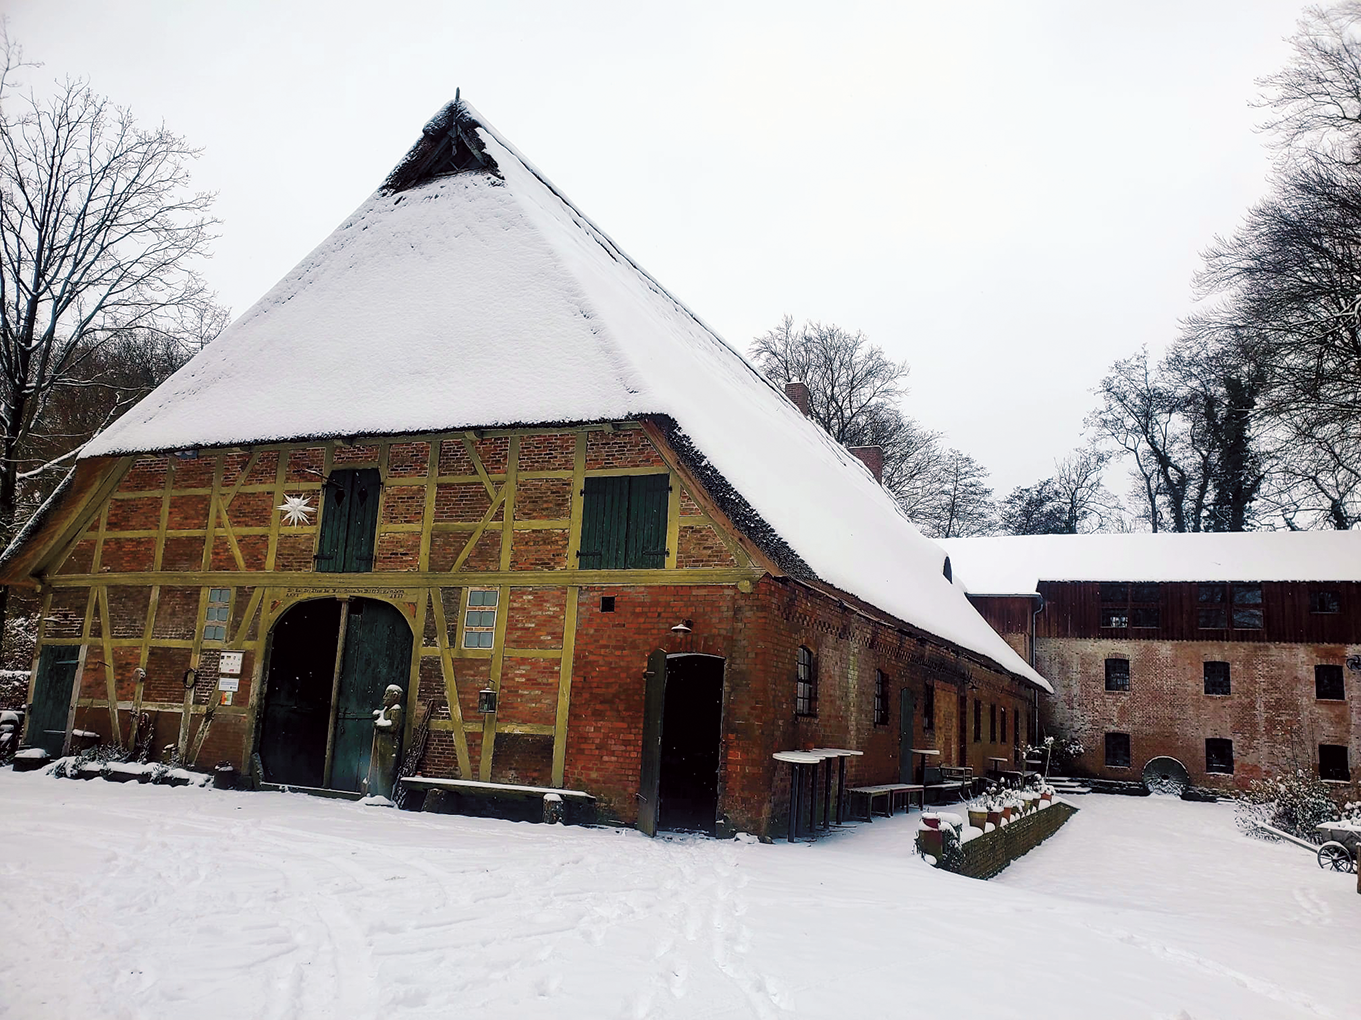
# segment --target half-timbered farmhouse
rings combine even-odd
[[[770,830],[786,810],[788,778],[771,753],[815,746],[855,749],[854,781],[899,781],[918,747],[984,771],[989,757],[1012,757],[1047,682],[983,621],[951,578],[943,551],[918,533],[862,463],[836,444],[606,236],[475,112],[457,101],[439,113],[384,185],[293,271],[189,364],[85,448],[74,475],[4,558],[3,580],[37,587],[43,606],[26,739],[60,754],[77,729],[126,746],[145,714],[153,742],[206,765],[225,760],[269,783],[355,792],[368,769],[374,713],[390,683],[405,691],[404,739],[430,718],[422,775],[566,789],[593,794],[601,818],[653,828]],[[1003,712],[987,742],[963,740],[963,716],[983,702]]]
[[[1314,770],[1325,780],[1344,783],[1358,776],[1361,738],[1361,533],[1332,531],[1210,534],[1064,535],[947,540],[943,543],[978,609],[1055,684],[1055,696],[1045,700],[1041,717],[1048,731],[1077,737],[1086,748],[1079,763],[1082,773],[1108,779],[1137,779],[1148,760],[1164,755],[1180,760],[1198,786],[1241,788],[1253,779],[1299,768]]]

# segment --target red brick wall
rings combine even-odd
[[[820,746],[849,748],[866,752],[851,761],[848,777],[855,784],[898,780],[898,698],[904,685],[915,690],[917,709],[913,747],[942,745],[944,763],[959,762],[959,750],[952,738],[954,683],[976,683],[975,695],[1008,707],[1008,716],[1027,699],[1016,682],[871,620],[806,587],[765,579],[748,595],[728,586],[583,589],[581,593],[567,753],[567,783],[598,794],[605,812],[627,823],[636,820],[646,659],[653,649],[712,654],[725,658],[723,729],[720,775],[720,809],[736,827],[760,833],[778,829],[787,809],[788,775],[770,757],[775,751]],[[795,716],[795,651],[802,643],[814,651],[818,665],[818,716]],[[876,725],[873,716],[876,670],[889,674],[887,725]],[[929,677],[937,684],[935,730],[924,728],[922,690]],[[1011,750],[990,744],[966,744],[968,760],[984,771],[988,754]],[[669,629],[682,618],[693,621],[690,635],[676,635]],[[615,595],[615,612],[600,612],[600,595]]]
[[[1314,664],[1344,664],[1346,656],[1361,654],[1361,645],[1317,645],[1276,643],[1071,639],[1042,639],[1037,642],[1037,669],[1055,685],[1056,695],[1047,701],[1043,719],[1049,731],[1078,737],[1087,749],[1079,763],[1081,772],[1104,778],[1139,780],[1142,767],[1152,756],[1169,755],[1185,764],[1195,784],[1221,788],[1242,788],[1253,779],[1278,770],[1317,766],[1318,743],[1350,745],[1349,760],[1354,778],[1361,774],[1361,673],[1344,669],[1346,701],[1316,701]],[[1235,770],[1233,776],[1205,772],[1205,738],[1232,739]],[[1105,734],[1109,731],[1130,734],[1131,763],[1128,769],[1105,766]],[[1204,694],[1204,665],[1207,661],[1229,662],[1231,691],[1227,697]],[[1105,659],[1126,658],[1130,663],[1130,691],[1105,691]]]

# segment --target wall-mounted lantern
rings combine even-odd
[[[688,634],[692,632],[694,622],[690,619],[684,619],[670,629],[672,632],[678,634]]]
[[[479,690],[478,701],[478,711],[483,714],[494,714],[497,710],[497,691],[489,687]]]
[[[186,690],[194,689],[197,681],[197,670],[194,668],[190,668],[185,671],[183,678],[183,685]]]

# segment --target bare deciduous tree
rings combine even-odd
[[[944,446],[938,433],[928,430],[903,413],[899,407],[909,366],[891,360],[860,331],[852,333],[836,325],[808,322],[798,327],[787,314],[779,325],[754,341],[750,353],[761,372],[779,384],[798,380],[809,387],[812,418],[844,446],[880,446],[884,455],[883,484],[913,521],[926,533],[940,537],[986,533],[991,520],[990,490],[986,485],[987,470],[964,454]]]
[[[94,371],[117,345],[149,341],[176,344],[205,337],[205,325],[221,319],[194,266],[212,240],[211,195],[189,189],[189,166],[198,153],[165,127],[141,129],[129,112],[94,92],[85,80],[62,80],[47,97],[20,87],[14,78],[24,66],[18,46],[2,37],[4,65],[0,73],[0,454],[0,540],[7,544],[17,530],[20,486],[27,480],[67,467],[90,432],[106,422],[86,422],[70,436],[71,446],[41,432],[63,393],[107,385]],[[103,407],[106,421],[123,409],[124,400],[89,401]],[[6,595],[0,588],[0,633],[4,622]]]
[[[1361,4],[1346,1],[1329,7],[1313,6],[1306,8],[1291,42],[1293,57],[1284,69],[1257,81],[1262,93],[1255,105],[1270,111],[1263,125],[1271,143],[1286,161],[1301,153],[1314,153],[1339,162],[1354,163],[1361,161],[1361,148],[1357,144],[1361,128]]]

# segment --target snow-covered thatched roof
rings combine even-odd
[[[1039,581],[1207,581],[1361,581],[1361,531],[1277,532],[1054,535],[949,539],[939,543],[950,556],[956,576],[973,595],[1033,594]]]
[[[859,461],[827,436],[699,319],[635,263],[472,109],[457,101],[440,112],[388,181],[278,284],[179,372],[87,446],[83,457],[302,439],[656,417],[673,423],[677,441],[697,451],[703,478],[721,477],[750,515],[740,526],[766,528],[784,549],[779,559],[894,616],[982,656],[1048,689],[1048,684],[990,629],[942,573],[944,553],[917,531]]]

